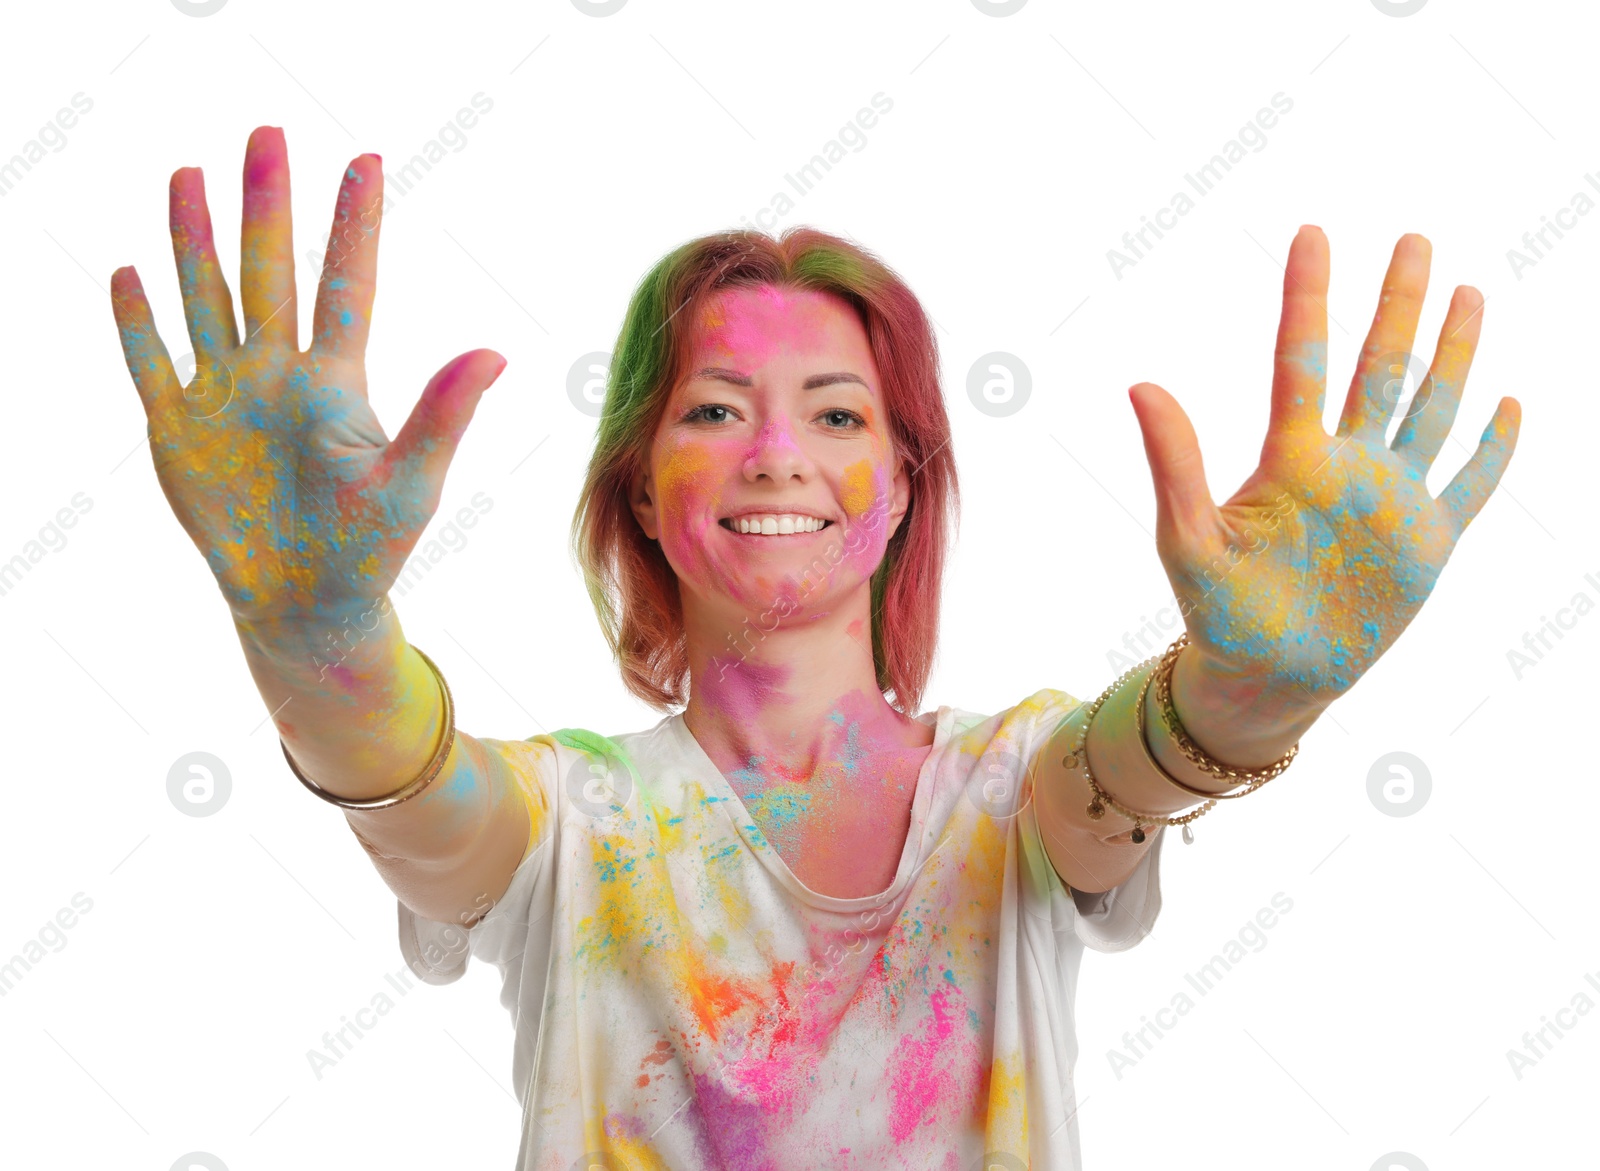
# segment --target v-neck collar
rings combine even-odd
[[[932,800],[933,777],[949,739],[955,710],[946,704],[916,717],[916,721],[934,726],[935,736],[918,774],[906,840],[894,879],[884,892],[851,898],[822,895],[805,885],[759,831],[742,799],[688,728],[681,711],[666,719],[668,729],[697,770],[705,774],[708,789],[715,793],[733,827],[766,868],[797,900],[819,909],[845,912],[884,907],[901,895],[925,847],[924,838],[929,807]]]

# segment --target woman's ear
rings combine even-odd
[[[909,507],[910,500],[909,479],[904,459],[897,461],[897,470],[893,481],[891,493],[891,507],[886,541],[893,538],[899,527],[901,521]]]
[[[653,496],[653,486],[648,468],[641,467],[634,474],[630,484],[629,497],[630,506],[641,528],[648,539],[654,541],[659,539],[659,521]]]

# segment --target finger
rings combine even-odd
[[[251,135],[246,149],[241,237],[241,294],[247,344],[255,341],[298,348],[297,317],[292,240],[289,171],[285,143],[281,128],[259,126]]]
[[[1453,424],[1480,334],[1484,299],[1479,291],[1469,286],[1460,286],[1456,290],[1447,314],[1429,373],[1417,390],[1397,430],[1392,446],[1397,451],[1408,453],[1427,469],[1437,456]]]
[[[152,421],[173,398],[179,384],[165,346],[155,328],[149,304],[136,271],[132,266],[116,269],[111,280],[112,305],[126,362],[148,419]]]
[[[169,217],[171,237],[189,337],[197,359],[209,358],[238,348],[239,340],[231,295],[218,262],[202,173],[199,168],[181,168],[173,174],[169,187]]]
[[[1520,427],[1520,404],[1515,398],[1502,398],[1472,457],[1456,474],[1439,497],[1439,501],[1456,520],[1458,533],[1471,523],[1496,488],[1512,456]]]
[[[429,382],[400,432],[384,451],[375,474],[378,484],[394,483],[414,492],[430,509],[436,507],[450,462],[485,390],[496,380],[507,361],[493,350],[479,349],[458,356],[438,371]]]
[[[1293,241],[1285,269],[1282,307],[1275,351],[1274,374],[1269,427],[1275,430],[1315,428],[1324,435],[1322,420],[1326,380],[1327,332],[1327,297],[1329,281],[1329,249],[1325,233],[1313,225],[1304,225]]]
[[[1129,389],[1129,396],[1139,422],[1156,495],[1158,540],[1170,541],[1181,536],[1209,531],[1209,523],[1216,510],[1206,480],[1200,448],[1192,424],[1178,402],[1159,385],[1142,382]]]
[[[1351,383],[1336,434],[1342,438],[1358,431],[1384,432],[1402,394],[1403,376],[1411,361],[1411,351],[1428,282],[1431,259],[1431,243],[1423,236],[1410,232],[1398,241],[1388,268],[1378,306]]]
[[[379,231],[384,197],[384,179],[379,155],[365,153],[348,166],[338,194],[328,250],[319,281],[318,295],[313,317],[312,350],[359,359],[364,355],[375,293]]]

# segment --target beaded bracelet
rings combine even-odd
[[[1129,678],[1157,660],[1153,657],[1126,671],[1109,685],[1089,706],[1076,744],[1063,758],[1063,765],[1069,769],[1081,768],[1093,795],[1087,809],[1088,815],[1095,820],[1102,818],[1108,805],[1117,812],[1135,823],[1130,839],[1136,844],[1146,841],[1143,824],[1181,825],[1185,826],[1185,842],[1192,842],[1192,832],[1188,830],[1188,824],[1208,810],[1209,806],[1177,818],[1134,811],[1118,802],[1100,786],[1094,777],[1088,761],[1086,745],[1089,728],[1095,715],[1115,690]]]

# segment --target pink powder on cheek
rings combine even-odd
[[[666,448],[656,474],[656,506],[663,551],[670,551],[678,565],[678,572],[704,589],[718,588],[732,593],[737,584],[708,560],[705,551],[708,543],[719,535],[713,532],[722,496],[721,490],[726,468],[734,456],[728,445],[694,440],[682,440]]]

